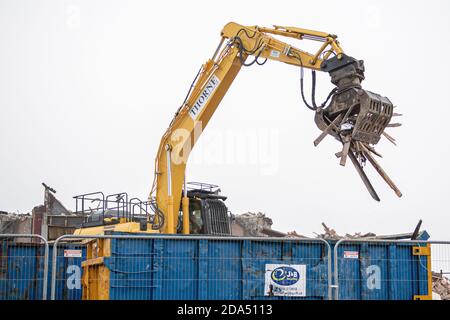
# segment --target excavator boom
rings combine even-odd
[[[362,169],[362,161],[368,160],[396,192],[400,196],[400,192],[373,158],[371,154],[377,154],[373,147],[384,134],[384,129],[389,125],[393,112],[393,106],[389,99],[361,88],[361,82],[364,78],[364,61],[354,59],[344,53],[335,35],[301,28],[277,26],[270,28],[254,26],[243,26],[233,22],[226,24],[221,33],[221,41],[214,54],[201,68],[184,102],[178,110],[161,140],[155,161],[155,177],[150,195],[163,233],[176,233],[180,206],[183,208],[183,233],[189,233],[189,201],[184,187],[186,164],[190,153],[233,81],[243,66],[262,65],[268,60],[274,60],[301,68],[301,91],[303,100],[308,107],[315,111],[315,121],[322,133],[315,141],[315,146],[329,134],[342,143],[342,151],[338,153],[341,165],[345,165],[347,157],[351,159],[373,198],[379,200],[377,195]],[[303,68],[312,70],[313,90],[315,90],[315,71],[328,72],[335,87],[324,103],[317,105],[313,97],[311,106],[306,100],[303,93]],[[276,36],[317,42],[321,45],[315,53],[305,52],[280,40]]]

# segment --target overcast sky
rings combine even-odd
[[[397,148],[384,139],[376,147],[384,156],[379,161],[404,194],[400,200],[367,164],[367,172],[381,198],[380,204],[372,200],[351,164],[341,167],[333,154],[341,149],[338,141],[328,138],[315,148],[312,141],[320,134],[313,121],[313,113],[304,106],[300,98],[298,68],[272,61],[242,69],[193,151],[187,167],[187,180],[208,182],[220,185],[229,208],[235,214],[249,211],[265,213],[273,219],[275,229],[309,235],[322,231],[321,222],[325,222],[340,233],[369,232],[380,234],[411,232],[420,218],[433,239],[449,239],[450,214],[450,168],[448,164],[450,107],[448,98],[450,65],[447,55],[450,48],[450,5],[448,1],[338,1],[238,1],[118,1],[106,0],[72,1],[0,0],[0,210],[26,212],[43,202],[43,181],[57,190],[57,196],[70,208],[74,207],[73,195],[101,190],[107,193],[126,191],[131,195],[146,199],[153,179],[154,160],[161,137],[182,101],[198,69],[213,53],[220,39],[220,31],[227,22],[234,21],[244,25],[270,26],[274,24],[307,28],[337,34],[345,53],[365,61],[367,75],[362,87],[388,97],[404,116],[398,120],[404,125],[387,131],[398,140]],[[321,101],[332,87],[327,73],[319,73],[317,99]],[[290,41],[299,48],[312,50],[311,43]]]

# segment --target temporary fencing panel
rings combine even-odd
[[[0,300],[45,300],[47,296],[48,272],[48,244],[46,240],[38,235],[0,234]]]
[[[96,299],[194,300],[201,299],[325,299],[391,300],[432,299],[432,288],[441,295],[434,293],[434,298],[450,299],[450,294],[440,286],[450,274],[450,242],[440,241],[412,241],[352,240],[346,239],[327,242],[317,239],[257,238],[116,234],[96,237],[66,236],[60,237],[51,248],[40,235],[0,235],[0,299],[18,300],[45,299],[50,293],[52,299],[63,300]]]
[[[60,243],[57,249],[58,253],[57,255],[55,281],[56,299],[61,300],[81,300],[82,296],[82,287],[81,283],[82,275],[82,263],[86,258],[86,245],[79,243]],[[53,254],[54,247],[52,246],[49,253],[50,265],[52,266],[51,258]],[[49,285],[48,297],[51,293],[51,286]],[[49,276],[51,273],[51,268],[49,271]]]
[[[450,249],[448,245],[439,252],[433,253],[432,247],[445,245],[445,242],[422,241],[353,240],[344,239],[337,242],[334,246],[334,277],[335,299],[374,300],[423,300],[432,298],[432,279],[433,261],[438,262],[448,271]],[[446,257],[442,258],[445,252]]]
[[[48,245],[46,241],[39,235],[0,235],[0,300],[38,300],[45,299],[50,296],[50,289],[51,269],[47,266],[52,264],[50,258],[52,255],[53,247]],[[56,273],[56,296],[61,300],[80,300],[82,297],[81,278],[82,272],[81,263],[86,257],[86,246],[82,244],[70,243],[61,243],[58,249],[58,257]]]
[[[83,299],[110,299],[115,300],[134,299],[157,300],[173,299],[179,300],[214,299],[328,299],[330,279],[330,252],[328,244],[324,240],[308,239],[214,237],[184,236],[143,236],[117,234],[95,238],[88,244],[87,259],[83,264]],[[58,255],[53,255],[53,259],[59,262]]]

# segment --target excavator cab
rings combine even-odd
[[[224,202],[228,198],[220,194],[220,188],[216,185],[197,182],[188,182],[186,188],[187,188],[186,192],[189,199],[189,209],[190,231],[191,234],[225,235],[231,235],[231,221],[228,209]],[[177,229],[178,234],[182,232],[182,213],[180,210]]]

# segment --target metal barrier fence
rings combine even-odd
[[[51,300],[61,299],[57,293],[57,283],[66,280],[56,271],[64,259],[59,248],[65,241],[83,240],[86,244],[86,260],[81,264],[82,272],[81,284],[83,289],[83,299],[103,299],[118,300],[135,299],[156,300],[173,299],[177,300],[216,299],[331,299],[331,250],[329,244],[321,239],[254,238],[236,237],[230,238],[202,236],[128,235],[78,236],[65,234],[54,242],[52,261]]]
[[[69,242],[61,243],[57,246],[53,245],[49,258],[49,262],[51,265],[52,276],[50,279],[56,278],[53,288],[56,299],[61,300],[82,300],[82,287],[81,283],[82,271],[82,262],[86,260],[87,248],[85,244],[77,242]],[[57,258],[56,263],[55,263],[52,258],[55,254]]]
[[[49,248],[48,243],[41,235],[27,234],[0,234],[0,300],[47,300],[48,264]],[[20,239],[24,239],[21,241],[16,241]]]
[[[362,300],[419,300],[432,299],[432,284],[433,272],[448,274],[450,270],[450,242],[444,241],[404,241],[357,239],[352,240],[342,239],[334,244],[334,268],[333,285],[334,293],[333,298],[337,300],[353,299]]]
[[[441,294],[440,299],[450,300],[450,290],[446,289],[446,284],[450,283],[450,241],[430,241],[431,249],[431,260],[432,282],[433,292]],[[440,287],[443,283],[444,288]]]
[[[376,299],[391,300],[432,299],[433,280],[439,280],[450,275],[450,241],[413,241],[354,239],[343,239],[336,241],[316,239],[186,236],[116,234],[99,236],[85,236],[65,235],[57,239],[52,247],[39,235],[1,234],[0,239],[0,300],[46,299],[49,293],[52,300],[113,299],[181,299],[185,300],[206,299],[348,299],[369,300]],[[51,262],[51,278],[49,267]]]

